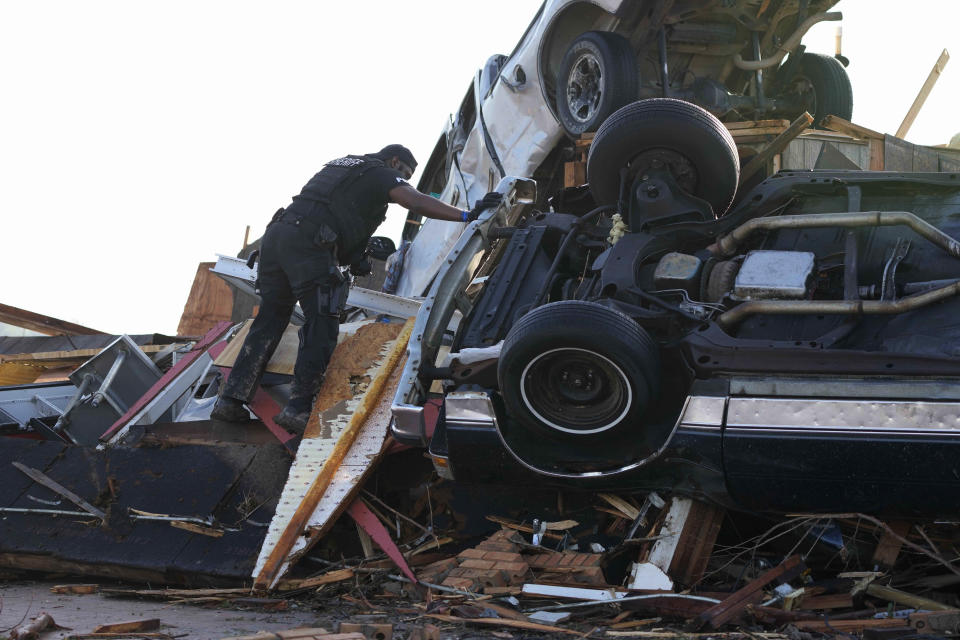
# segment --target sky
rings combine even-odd
[[[276,208],[283,206],[327,160],[344,154],[370,152],[395,141],[407,145],[424,164],[450,112],[457,107],[478,68],[493,53],[509,54],[539,6],[539,0],[366,2],[205,0],[150,2],[131,0],[1,0],[0,5],[0,191],[2,288],[0,302],[113,333],[175,333],[198,263],[238,253],[248,224],[251,239],[258,237]],[[953,0],[841,0],[834,9],[843,11],[843,50],[854,91],[854,122],[882,132],[894,133],[943,48],[960,57],[960,2]],[[943,144],[959,131],[960,59],[949,63],[906,139],[919,144]],[[817,25],[804,40],[807,50],[833,54],[836,22]],[[405,212],[393,206],[380,234],[398,238]]]

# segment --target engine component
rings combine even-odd
[[[702,269],[702,262],[697,256],[675,252],[671,252],[664,256],[659,262],[654,273],[654,283],[657,290],[682,289],[692,296],[696,297],[699,290],[699,281]]]
[[[734,286],[734,294],[741,299],[796,299],[806,297],[808,284],[813,271],[815,255],[809,252],[773,251],[758,250],[749,253],[743,263],[737,275]]]

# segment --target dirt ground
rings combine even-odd
[[[11,629],[30,620],[41,612],[48,612],[58,625],[70,628],[43,633],[40,640],[53,640],[65,638],[70,635],[89,633],[100,624],[155,618],[160,620],[162,633],[194,640],[209,640],[305,626],[329,626],[329,617],[320,620],[316,611],[290,601],[288,611],[268,612],[217,607],[209,608],[193,605],[171,604],[165,601],[108,597],[100,594],[80,595],[51,594],[51,587],[59,583],[39,581],[0,582],[0,638],[6,638]]]

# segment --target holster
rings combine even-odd
[[[318,307],[321,314],[339,317],[346,307],[350,281],[343,274],[338,268],[332,268],[330,277],[326,283],[318,287]]]

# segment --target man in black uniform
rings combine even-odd
[[[500,194],[489,193],[470,211],[463,211],[417,191],[408,182],[417,164],[411,152],[403,145],[392,144],[373,154],[344,156],[330,162],[309,181],[286,209],[278,211],[263,237],[259,269],[261,305],[229,377],[210,416],[215,419],[238,422],[250,419],[244,404],[251,402],[268,362],[279,343],[298,300],[306,320],[299,332],[300,341],[289,403],[274,419],[282,427],[302,432],[309,417],[313,400],[323,380],[323,375],[337,341],[339,318],[349,284],[338,265],[350,265],[354,275],[368,275],[370,267],[364,256],[368,240],[385,218],[388,202],[394,202],[419,215],[442,220],[464,222],[475,219],[482,210],[499,204]]]

